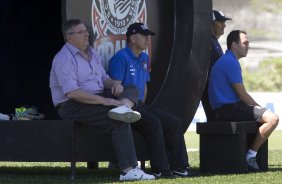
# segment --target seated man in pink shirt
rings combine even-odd
[[[137,161],[131,129],[130,123],[138,121],[141,117],[140,113],[136,112],[131,109],[138,101],[138,90],[132,86],[125,88],[120,84],[112,80],[106,73],[103,67],[99,56],[89,44],[89,34],[85,25],[80,19],[71,19],[62,24],[62,31],[66,42],[62,49],[57,53],[53,60],[52,67],[50,74],[50,85],[53,103],[62,119],[85,120],[93,122],[92,124],[98,131],[111,134],[116,155],[117,155],[119,167],[123,171],[120,175],[120,180],[148,180],[155,179],[154,176],[145,173],[137,167]]]

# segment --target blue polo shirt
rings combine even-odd
[[[211,41],[212,45],[211,60],[210,67],[214,65],[214,64],[223,54],[223,52],[221,46],[218,41],[218,39],[214,36],[213,35]]]
[[[119,51],[114,55],[110,61],[110,63],[108,73],[112,79],[122,81],[122,85],[125,87],[129,85],[133,85],[137,87],[139,91],[140,95],[139,96],[139,100],[143,100],[144,99],[144,95],[145,85],[150,79],[149,73],[148,69],[149,57],[146,53],[142,52],[138,57],[134,55],[133,51],[132,51],[128,46],[123,49]]]
[[[241,68],[239,62],[233,53],[229,50],[227,50],[225,54],[221,57],[218,60],[213,66],[210,74],[209,85],[208,94],[209,92],[209,100],[211,107],[215,110],[226,104],[235,103],[241,100],[239,98],[232,86],[232,84],[241,83],[243,83]]]

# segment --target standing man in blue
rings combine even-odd
[[[226,26],[225,22],[228,20],[232,20],[231,19],[225,16],[221,11],[213,10],[212,13],[212,28],[211,49],[211,56],[209,70],[208,72],[210,73],[211,68],[215,63],[223,54],[223,52],[221,46],[218,41],[219,38],[224,34],[224,30]],[[215,121],[215,118],[214,113],[212,109],[209,104],[208,94],[208,90],[209,80],[207,79],[203,94],[201,101],[207,118],[207,121]]]
[[[221,121],[257,121],[261,124],[254,141],[251,146],[246,155],[246,159],[249,171],[254,172],[260,171],[257,163],[256,162],[256,156],[257,152],[261,146],[270,135],[276,127],[278,125],[279,119],[277,115],[260,106],[247,92],[244,86],[240,64],[238,60],[241,58],[246,56],[249,48],[249,41],[245,31],[235,30],[230,33],[227,38],[227,46],[228,50],[226,52],[214,65],[211,70],[209,88],[209,98],[211,107],[215,112],[216,120]]]
[[[217,60],[223,55],[223,51],[220,44],[219,45],[218,39],[224,34],[224,30],[226,26],[226,21],[228,20],[232,20],[232,19],[225,16],[221,11],[213,10],[212,13],[212,32],[211,47],[212,45],[211,60],[210,67],[214,65]]]
[[[135,85],[139,90],[139,101],[135,110],[141,113],[141,119],[135,123],[131,125],[133,129],[141,133],[145,138],[150,151],[151,165],[152,173],[158,177],[169,177],[173,175],[184,176],[189,176],[188,169],[188,159],[181,120],[174,115],[156,108],[145,105],[145,103],[147,92],[147,87],[146,83],[150,80],[148,65],[149,65],[149,56],[143,51],[148,47],[150,35],[155,35],[155,33],[151,31],[142,23],[135,23],[130,25],[126,33],[127,39],[127,46],[114,55],[110,62],[109,73],[110,77],[120,83],[125,87],[129,85]]]

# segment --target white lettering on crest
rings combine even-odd
[[[116,40],[115,43],[108,41],[110,42],[104,42],[104,43],[99,45],[96,49],[97,49],[97,51],[101,57],[101,59],[105,69],[108,70],[108,68],[109,62],[113,55],[120,50],[126,46],[126,41],[124,40]]]

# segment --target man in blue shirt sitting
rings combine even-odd
[[[256,156],[257,152],[261,146],[277,126],[280,118],[275,114],[260,106],[247,92],[244,86],[240,64],[238,60],[241,58],[246,56],[249,48],[249,41],[246,31],[236,30],[229,33],[227,37],[227,51],[214,65],[211,71],[209,83],[209,101],[212,108],[215,112],[216,120],[219,121],[258,121],[261,125],[255,138],[255,139],[247,153],[246,158],[249,171],[256,172],[260,171],[257,163],[256,162]]]
[[[188,165],[188,157],[185,144],[182,125],[182,121],[176,116],[170,113],[145,105],[145,103],[147,92],[147,87],[146,83],[150,80],[148,65],[149,67],[149,56],[144,51],[148,46],[150,40],[150,36],[156,34],[151,31],[142,23],[135,23],[130,25],[126,33],[127,39],[127,46],[114,55],[110,62],[109,71],[111,78],[121,83],[125,87],[129,85],[136,86],[139,90],[139,101],[135,110],[141,113],[141,119],[135,123],[131,124],[132,128],[140,133],[145,137],[150,153],[151,169],[154,175],[158,177],[170,177],[174,175],[183,176],[191,176],[187,169]]]

